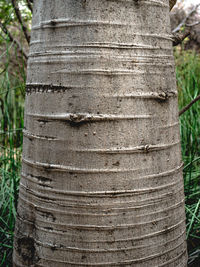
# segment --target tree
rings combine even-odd
[[[177,102],[177,95],[169,17],[169,7],[165,0],[149,1],[66,0],[51,1],[35,1],[28,68],[23,157],[23,164],[18,207],[18,214],[15,232],[14,266],[176,266],[186,266],[185,219],[183,186]]]

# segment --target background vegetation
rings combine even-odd
[[[196,267],[200,265],[200,105],[198,101],[187,111],[180,117],[181,145],[182,143],[182,155],[184,163],[184,169],[183,169],[185,189],[185,201],[187,229],[187,236],[189,256],[189,260],[188,265]],[[176,58],[176,68],[177,82],[179,94],[179,107],[180,109],[185,106],[200,93],[200,56],[190,51],[175,52],[175,54]]]
[[[9,267],[13,265],[11,261],[12,255],[13,233],[16,214],[17,201],[21,163],[22,141],[23,117],[25,91],[26,59],[25,52],[28,48],[28,43],[24,37],[22,26],[18,21],[11,1],[0,0],[0,49],[1,53],[0,57],[1,61],[0,68],[0,266]],[[200,104],[197,102],[187,111],[180,117],[180,124],[182,151],[184,166],[183,170],[185,187],[185,200],[187,231],[187,236],[189,259],[188,265],[195,267],[200,266]],[[189,103],[200,93],[200,56],[191,51],[185,51],[180,47],[175,49],[176,71],[179,96],[179,108],[181,109]],[[29,32],[31,13],[31,1],[18,1],[21,10],[22,18]],[[3,30],[2,26],[7,29],[7,33]]]

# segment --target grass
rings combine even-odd
[[[16,213],[17,200],[21,163],[22,139],[23,118],[24,102],[24,82],[12,76],[9,71],[10,66],[9,45],[5,51],[6,57],[3,58],[5,62],[0,76],[0,119],[1,117],[0,126],[0,266],[10,267],[12,265],[11,261],[12,257],[13,236]]]
[[[22,139],[23,117],[24,89],[24,82],[15,78],[10,75],[8,70],[9,66],[9,56],[8,54],[6,69],[0,74],[0,115],[1,119],[0,132],[0,241],[0,266],[11,267],[13,235],[14,225],[15,221],[18,191],[21,163]],[[200,104],[196,103],[186,112],[180,117],[181,127],[182,154],[184,163],[184,167],[185,199],[186,214],[187,220],[187,236],[189,256],[189,266],[194,267],[199,266],[200,258],[200,167]],[[179,107],[180,109],[186,105],[200,93],[200,58],[191,52],[185,52],[175,51],[176,65],[177,82],[179,93]]]
[[[189,260],[188,264],[195,267],[200,265],[200,193],[200,103],[198,101],[187,111],[180,117],[181,127],[182,156],[184,163],[184,170],[183,168],[185,191],[185,199],[187,231],[187,235],[189,255]],[[176,68],[177,82],[179,93],[179,107],[182,108],[192,101],[200,92],[200,56],[195,54],[194,52],[180,52],[176,51],[175,55],[176,59]]]

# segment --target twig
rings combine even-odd
[[[16,16],[21,26],[25,37],[28,43],[30,42],[30,36],[28,32],[28,30],[22,19],[20,11],[17,2],[16,4],[16,0],[11,0],[12,2],[13,7],[15,11]]]
[[[33,12],[32,4],[31,4],[30,0],[26,0],[27,5],[31,12]]]
[[[198,22],[195,22],[191,24],[184,24],[188,27],[192,27],[197,25],[200,24],[200,21],[196,21]]]
[[[5,25],[2,24],[0,20],[0,27],[5,34],[9,37],[10,41],[17,45],[18,49],[22,54],[25,58],[26,59],[28,59],[28,55],[27,54],[23,49],[21,45],[18,41],[19,40],[16,40],[8,30]]]
[[[172,38],[173,40],[173,46],[176,46],[182,43],[185,39],[186,38],[192,33],[188,30],[183,33],[178,34],[174,34]]]
[[[186,106],[181,110],[179,112],[179,116],[180,116],[185,112],[195,103],[199,100],[200,100],[200,94]]]
[[[200,5],[200,4],[197,4],[197,5],[192,8],[192,9],[188,14],[182,21],[172,32],[173,33],[174,33],[178,32],[181,28],[182,26],[186,24],[186,22],[191,15],[195,12]]]
[[[0,100],[1,106],[0,107],[3,115],[4,113],[4,102],[2,98],[0,96]]]

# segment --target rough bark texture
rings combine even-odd
[[[23,164],[14,247],[14,266],[46,266],[50,267],[71,266],[132,266],[139,267],[172,266],[181,267],[186,266],[185,222],[183,185],[177,102],[177,95],[169,17],[169,6],[167,0],[55,0],[41,0],[35,2],[28,69],[23,158]]]

